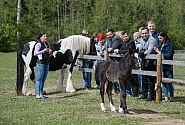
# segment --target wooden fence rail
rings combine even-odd
[[[185,81],[183,80],[167,78],[163,78],[162,75],[161,68],[162,64],[167,64],[181,66],[185,66],[185,62],[183,61],[168,60],[164,60],[161,54],[149,54],[144,58],[149,59],[156,59],[157,61],[157,71],[153,71],[137,70],[132,69],[132,74],[138,74],[152,76],[156,76],[157,83],[156,96],[156,100],[158,103],[161,99],[161,82],[171,83],[178,84],[184,84],[185,86]],[[103,58],[97,56],[83,55],[78,56],[79,59],[83,59],[100,60],[108,60],[110,56],[111,57],[122,57],[125,55],[109,54],[105,53],[108,54]],[[175,50],[174,58],[176,58],[185,59],[185,51],[183,50]],[[79,68],[75,67],[74,66],[74,70],[82,71],[86,72],[90,72],[94,73],[94,69],[85,68],[77,67]]]

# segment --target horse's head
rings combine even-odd
[[[136,57],[137,54],[135,49],[130,50],[132,49],[128,49],[128,52],[126,53],[125,58],[129,59],[128,60],[129,63],[130,61],[130,63],[133,67],[133,69],[139,69],[140,67],[140,63],[138,57],[137,55]]]

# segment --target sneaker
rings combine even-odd
[[[152,97],[150,97],[145,100],[146,101],[154,101],[156,100]]]
[[[44,97],[42,96],[38,97],[35,98],[37,99],[44,99]]]
[[[174,102],[175,101],[169,100],[167,101],[170,103]]]
[[[136,99],[147,99],[147,95],[143,95],[140,97]]]
[[[169,101],[164,100],[161,102],[167,103]]]
[[[97,85],[93,87],[96,89],[99,89],[100,87],[101,86]]]
[[[47,98],[49,97],[44,95],[41,97]]]

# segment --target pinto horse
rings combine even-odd
[[[99,79],[101,84],[100,86],[101,102],[101,110],[104,111],[106,110],[104,104],[104,92],[106,81],[108,81],[107,87],[106,90],[108,97],[110,105],[111,111],[116,111],[112,98],[112,85],[116,83],[118,83],[120,91],[120,101],[119,112],[123,112],[124,110],[124,114],[129,113],[127,109],[126,100],[126,87],[130,80],[132,76],[132,69],[135,68],[139,68],[140,65],[137,58],[134,55],[135,52],[130,50],[129,50],[121,60],[117,63],[111,60],[109,60],[99,63],[98,64],[95,70],[95,79]]]
[[[50,55],[49,71],[55,71],[60,69],[61,70],[60,75],[58,81],[58,91],[63,92],[65,92],[65,88],[63,86],[63,81],[65,73],[65,68],[67,68],[68,77],[67,79],[66,92],[74,92],[75,90],[73,87],[72,81],[71,79],[72,75],[73,67],[79,54],[81,55],[85,53],[88,54],[91,52],[91,39],[87,37],[79,35],[73,35],[66,38],[62,39],[61,39],[57,42],[53,44],[50,44],[50,48],[51,48],[53,52],[51,56]],[[35,78],[34,67],[36,66],[36,62],[37,58],[34,54],[34,53],[36,42],[34,41],[27,43],[20,47],[19,48],[17,52],[17,76],[16,89],[17,95],[32,95],[28,88],[28,83],[29,77],[35,84]],[[24,72],[24,64],[26,68],[26,71],[24,75]]]

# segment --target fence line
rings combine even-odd
[[[168,60],[164,60],[163,56],[160,54],[147,54],[145,58],[148,59],[156,59],[158,64],[157,65],[157,71],[153,71],[137,70],[132,69],[132,74],[138,74],[152,76],[156,76],[157,85],[156,94],[156,101],[159,102],[161,97],[161,82],[171,83],[178,84],[184,84],[185,86],[185,81],[177,79],[165,78],[162,77],[162,75],[161,68],[162,64],[167,64],[181,66],[185,66],[185,62],[184,61]],[[83,59],[100,60],[106,60],[110,57],[122,57],[125,55],[121,54],[117,54],[111,53],[112,54],[108,54],[108,57],[104,58],[96,56],[88,55],[82,55],[78,56],[79,59]],[[175,50],[174,58],[178,58],[185,59],[185,54],[184,56],[185,50]],[[90,72],[94,73],[95,72],[94,69],[84,68],[78,67],[74,67],[74,70],[82,71],[86,72]]]

